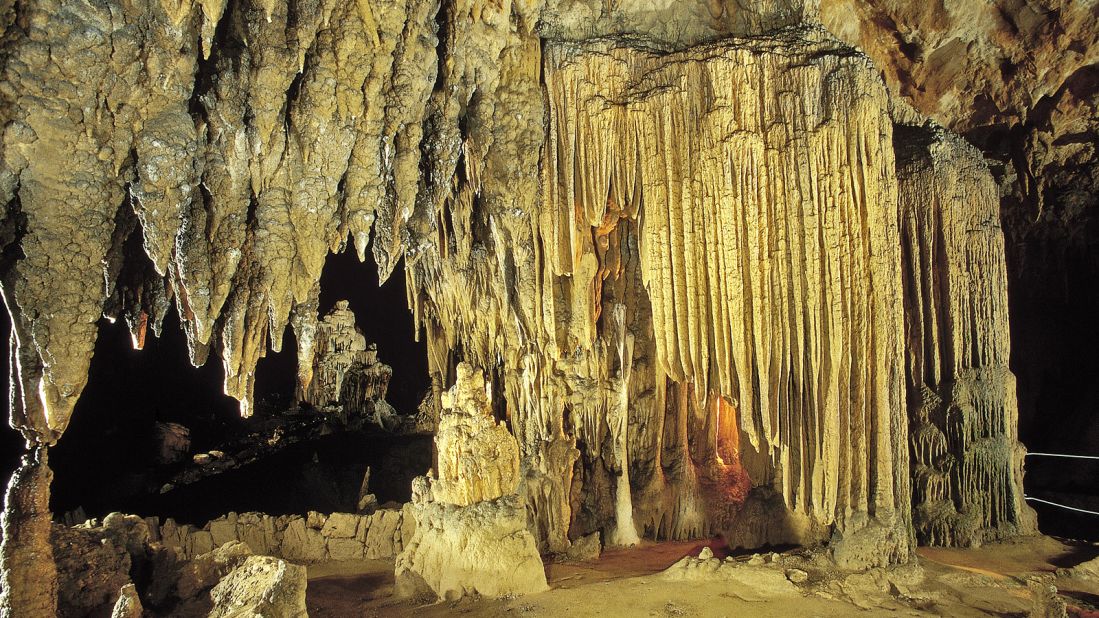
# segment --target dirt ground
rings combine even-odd
[[[507,599],[464,599],[458,602],[440,603],[393,598],[393,561],[377,560],[311,566],[307,602],[311,617],[436,616],[505,617],[611,616],[704,617],[741,616],[763,617],[898,616],[1027,616],[1035,608],[1038,583],[1056,585],[1058,598],[1065,603],[1070,617],[1099,618],[1099,584],[1057,575],[1056,571],[1099,555],[1099,546],[1064,542],[1047,537],[1032,537],[975,549],[920,548],[918,565],[851,575],[807,569],[808,578],[797,586],[797,594],[773,596],[720,580],[671,581],[661,573],[685,556],[695,556],[708,544],[719,559],[728,556],[718,542],[647,543],[635,548],[608,550],[594,563],[546,565],[550,591]],[[804,559],[805,553],[794,550],[779,558],[783,568]],[[740,569],[773,568],[747,565],[751,554],[728,558]]]

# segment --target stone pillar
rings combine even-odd
[[[57,615],[57,570],[50,541],[50,534],[52,522],[49,507],[49,490],[53,472],[48,468],[47,447],[39,445],[24,457],[21,466],[12,477],[7,489],[4,511],[0,521],[3,537],[0,548],[0,616],[15,618],[51,617]]]

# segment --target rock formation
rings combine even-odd
[[[958,3],[928,6],[885,0],[685,0],[674,3],[590,0],[335,0],[59,3],[31,1],[0,6],[1,45],[0,288],[12,320],[12,421],[37,454],[9,486],[4,550],[5,604],[38,611],[50,595],[22,588],[34,573],[48,574],[47,530],[45,449],[60,439],[86,381],[99,317],[124,320],[138,348],[175,307],[195,365],[214,355],[224,367],[224,389],[249,415],[258,360],[295,329],[301,394],[317,404],[363,405],[385,389],[385,370],[350,371],[370,355],[345,304],[318,322],[320,271],[329,252],[370,247],[383,282],[403,258],[410,305],[427,343],[436,411],[445,385],[456,383],[440,420],[438,477],[419,506],[422,529],[464,526],[486,544],[506,533],[526,557],[528,528],[538,550],[566,553],[573,540],[599,531],[610,544],[726,533],[741,544],[829,542],[839,563],[853,567],[905,561],[915,541],[966,544],[1033,529],[1022,502],[1005,297],[1005,252],[996,220],[996,189],[973,151],[940,134],[913,137],[925,114],[989,150],[1016,237],[1028,240],[1027,208],[1063,214],[1061,236],[1099,190],[1095,171],[1097,16],[1088,3]],[[475,379],[463,362],[486,369],[484,400],[467,386]],[[436,569],[407,548],[410,573]],[[432,580],[440,594],[466,584]]]
[[[896,133],[906,317],[908,396],[913,482],[914,523],[918,540],[924,544],[966,546],[1037,530],[1032,510],[1022,501],[1022,447],[1017,440],[1018,414],[1015,379],[1008,366],[1010,335],[1008,328],[1006,269],[994,182],[981,157],[973,148],[939,128],[899,127]]]
[[[209,618],[229,618],[237,616],[277,616],[289,618],[303,618],[307,616],[305,595],[306,589],[306,569],[269,556],[249,556],[236,568],[218,582],[211,591],[214,608],[209,614]]]
[[[321,409],[338,408],[344,417],[378,414],[391,417],[393,409],[384,401],[393,368],[379,361],[376,345],[367,343],[360,329],[356,325],[354,312],[350,311],[348,301],[340,301],[317,325],[313,336],[311,364],[299,368],[299,398]]]
[[[548,588],[544,568],[533,537],[527,529],[525,505],[519,495],[519,447],[504,425],[498,424],[492,416],[483,375],[466,363],[458,364],[456,384],[443,395],[443,412],[437,437],[438,476],[418,477],[414,482],[413,512],[417,529],[396,561],[397,592],[408,597],[429,592],[442,599],[455,599],[471,593],[489,597],[538,592]]]

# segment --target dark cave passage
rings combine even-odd
[[[215,352],[203,367],[195,368],[188,361],[186,341],[174,309],[168,312],[160,338],[149,335],[142,351],[134,350],[125,324],[101,320],[88,382],[65,435],[49,453],[54,476],[50,506],[56,518],[79,508],[89,517],[101,517],[113,511],[174,517],[180,522],[199,523],[227,512],[256,510],[274,514],[353,511],[366,467],[372,470],[370,488],[380,503],[408,501],[411,479],[431,466],[431,437],[393,435],[374,428],[347,430],[323,426],[321,413],[306,407],[288,414],[296,405],[297,345],[292,328],[286,330],[281,353],[268,352],[257,367],[255,392],[256,412],[252,419],[241,419],[236,401],[222,393],[223,370]],[[389,281],[381,287],[373,263],[360,264],[352,251],[330,255],[322,276],[320,315],[327,313],[338,300],[347,299],[367,340],[378,345],[379,360],[394,367],[386,399],[400,415],[414,414],[429,386],[425,343],[415,342],[412,315],[407,309],[403,263],[398,265]],[[273,431],[293,434],[293,439],[218,473],[194,478],[192,455],[241,447],[267,439]],[[163,462],[158,433],[169,422],[189,429],[190,447],[180,461]],[[17,466],[23,442],[14,430],[3,431],[3,472],[8,475]],[[165,484],[184,478],[189,482],[164,493]],[[5,335],[11,328],[5,311],[1,325]]]

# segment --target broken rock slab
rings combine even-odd
[[[785,572],[776,564],[758,565],[721,559],[714,556],[711,548],[705,547],[698,557],[685,556],[658,576],[666,580],[681,582],[716,581],[729,582],[736,591],[735,595],[749,601],[801,596],[800,591],[790,580]]]
[[[305,601],[307,578],[306,568],[269,556],[248,556],[243,563],[218,582],[211,591],[213,606],[208,618],[239,618],[256,616],[286,618],[308,617]]]

